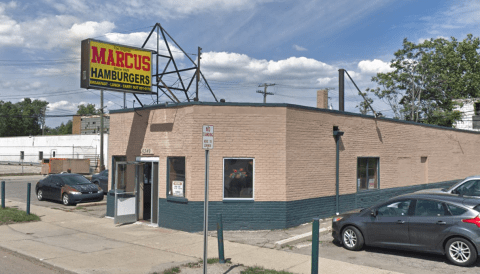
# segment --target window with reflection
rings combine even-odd
[[[379,178],[378,174],[379,158],[358,158],[357,163],[357,187],[359,191],[362,190],[379,189]]]
[[[185,198],[185,157],[167,157],[167,170],[168,196],[173,197],[178,197]]]
[[[253,186],[254,178],[254,158],[224,158],[224,199],[252,199],[254,198],[253,194],[254,190]]]

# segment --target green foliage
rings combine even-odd
[[[163,272],[163,274],[175,274],[180,273],[180,268],[178,267],[173,267],[169,269],[168,269]]]
[[[40,219],[37,215],[33,214],[31,214],[27,215],[26,212],[13,208],[7,208],[9,207],[1,208],[0,206],[0,225],[10,224],[22,222],[39,221]]]
[[[279,271],[267,269],[265,269],[261,267],[256,266],[254,267],[249,267],[246,269],[240,272],[242,274],[292,274],[292,273],[284,271]]]
[[[453,99],[474,98],[480,96],[480,55],[478,51],[480,47],[480,39],[469,34],[464,40],[459,42],[453,37],[449,40],[442,38],[427,40],[421,43],[417,44],[404,39],[403,48],[394,53],[395,57],[392,61],[391,67],[395,70],[385,73],[379,73],[371,79],[381,87],[369,91],[389,105],[394,113],[394,118],[417,121],[432,124],[451,127],[455,121],[461,119],[461,113],[453,110],[458,104]]]
[[[43,119],[43,113],[44,109],[48,104],[48,102],[39,100],[31,100],[30,98],[26,98],[22,101],[15,103],[0,101],[0,137],[21,136],[37,135],[41,134],[41,126]]]
[[[46,135],[63,135],[72,134],[72,127],[73,123],[72,120],[70,120],[65,124],[62,122],[60,126],[58,126],[55,128],[51,128],[47,127],[46,130]]]
[[[79,115],[85,115],[83,116],[90,115],[96,115],[101,114],[101,111],[96,109],[95,106],[95,104],[90,104],[90,103],[85,106],[86,105],[82,105],[84,104],[78,105],[78,110],[76,114]]]

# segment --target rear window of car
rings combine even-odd
[[[464,214],[467,210],[463,208],[459,207],[449,204],[447,204],[447,206],[450,212],[453,216],[458,216]],[[477,210],[480,210],[480,205],[478,205],[479,209]]]
[[[84,177],[80,175],[76,176],[64,176],[60,177],[63,182],[67,185],[73,186],[74,185],[90,184],[91,182]]]

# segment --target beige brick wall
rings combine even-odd
[[[214,125],[214,149],[210,151],[210,193],[210,201],[221,201],[223,196],[223,157],[255,158],[254,191],[255,201],[289,201],[335,195],[335,140],[332,134],[333,126],[337,126],[346,133],[341,137],[340,150],[340,194],[356,193],[357,157],[380,157],[380,185],[381,189],[457,179],[480,173],[478,162],[480,134],[428,127],[324,111],[286,107],[188,105],[184,106],[111,114],[111,133],[109,139],[109,155],[128,155],[129,162],[141,155],[141,148],[150,148],[159,160],[159,197],[166,198],[166,160],[168,156],[186,156],[186,198],[192,201],[202,201],[204,196],[205,153],[201,146],[202,138],[202,125]],[[152,132],[151,125],[173,123],[172,131]]]
[[[140,156],[141,148],[151,148],[155,156],[159,157],[159,197],[166,198],[166,163],[168,156],[186,156],[186,179],[185,188],[186,198],[193,201],[203,201],[204,195],[205,153],[202,147],[202,125],[214,125],[214,149],[209,152],[209,193],[211,201],[221,201],[223,196],[223,158],[255,158],[254,191],[254,197],[256,201],[285,201],[286,197],[285,185],[286,169],[285,108],[225,106],[190,106],[139,111],[140,116],[134,113],[116,113],[111,115],[111,130],[109,146],[109,158],[113,155],[124,155],[128,152],[128,161],[134,160],[136,156]],[[150,125],[161,123],[173,123],[172,132],[150,132]],[[129,130],[132,126],[135,131]]]
[[[294,200],[335,195],[335,140],[333,136],[333,126],[338,126],[345,134],[341,137],[340,150],[340,194],[356,193],[357,157],[380,157],[380,188],[382,189],[443,181],[457,179],[476,174],[480,174],[480,167],[478,159],[480,135],[476,133],[463,132],[395,122],[364,117],[292,108],[287,108],[287,200]],[[421,162],[422,157],[426,157],[426,162]]]

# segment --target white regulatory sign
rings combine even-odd
[[[203,125],[203,137],[202,139],[203,149],[213,149],[214,143],[214,127],[211,125]]]

